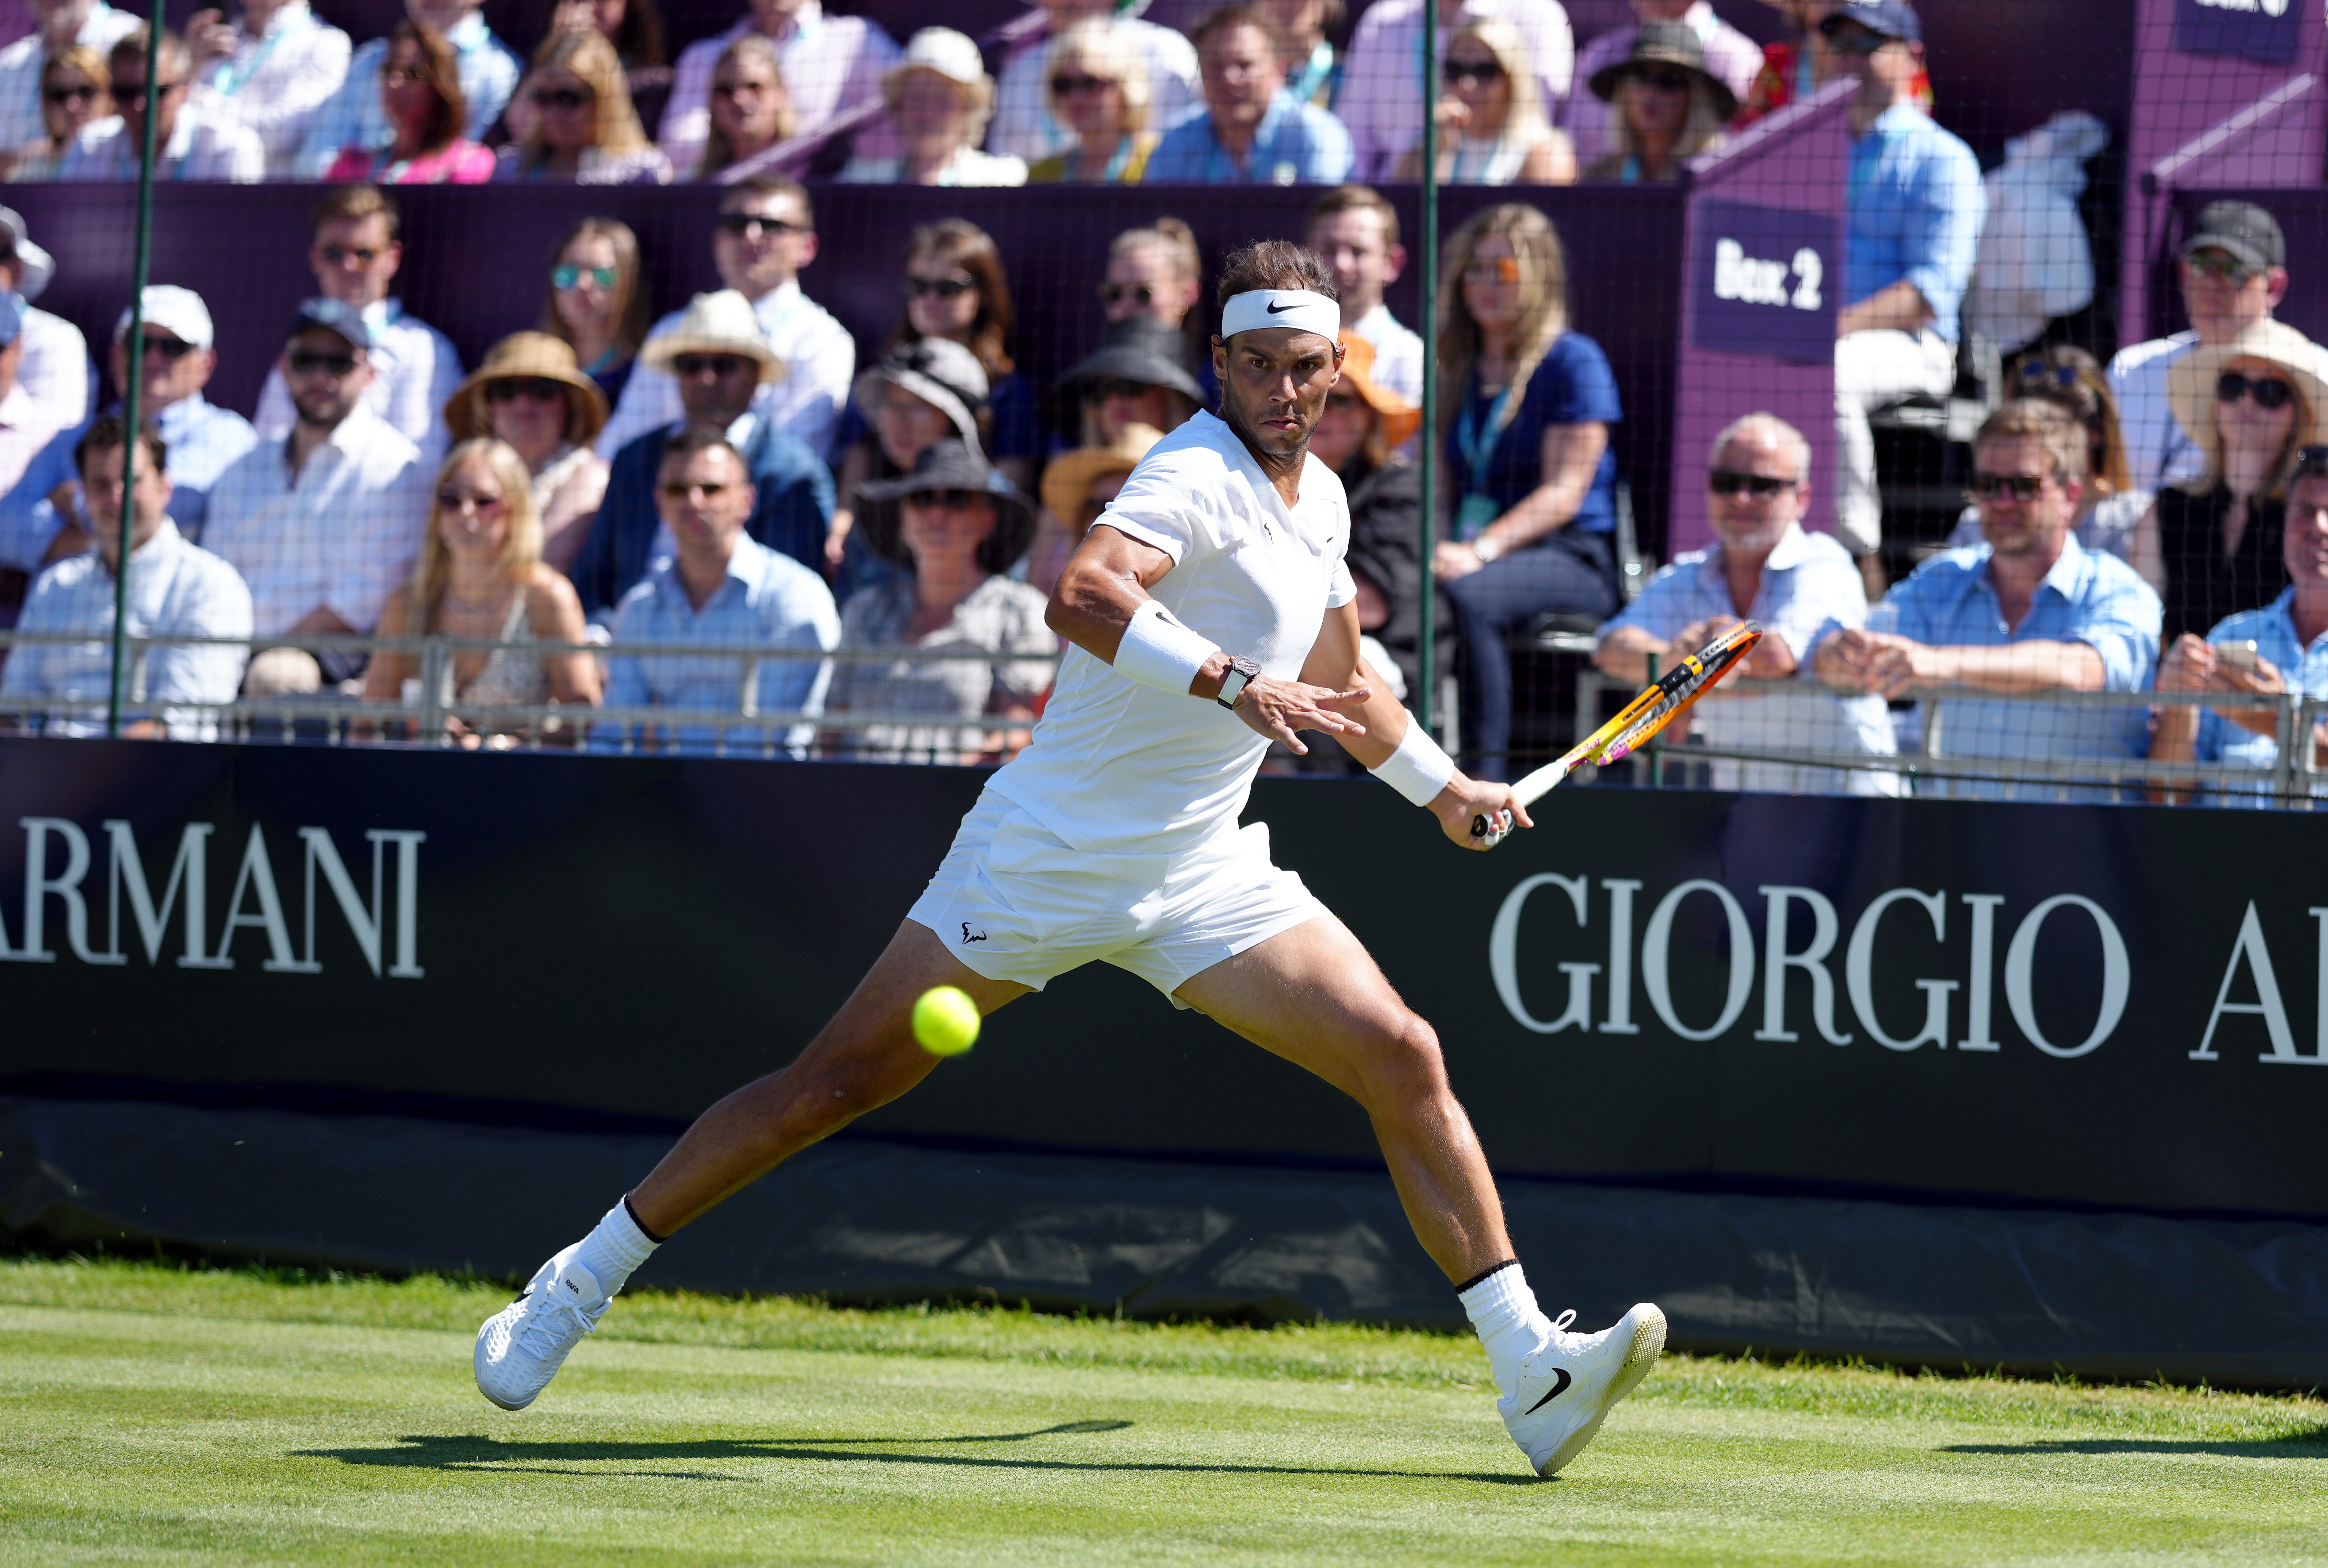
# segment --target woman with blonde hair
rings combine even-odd
[[[1704,47],[1694,29],[1684,23],[1649,22],[1638,27],[1629,56],[1595,72],[1589,85],[1594,95],[1610,104],[1610,150],[1586,168],[1584,178],[1633,182],[1676,181],[1688,160],[1723,143],[1723,126],[1738,108],[1734,92],[1705,67]]]
[[[1078,146],[1033,164],[1028,173],[1028,183],[1077,182],[1134,183],[1139,182],[1159,136],[1149,125],[1150,85],[1148,61],[1135,38],[1109,17],[1089,17],[1068,27],[1051,46],[1046,79],[1046,103],[1054,117],[1076,134]]]
[[[781,60],[776,45],[764,34],[747,31],[724,49],[714,67],[709,112],[709,129],[701,163],[693,177],[705,181],[734,164],[752,158],[794,135],[798,120],[781,73]]]
[[[39,79],[41,121],[45,135],[15,151],[5,175],[10,182],[41,182],[53,179],[59,162],[82,126],[114,116],[108,60],[98,50],[77,44],[51,54],[43,64]]]
[[[902,155],[885,157],[853,156],[836,178],[842,183],[902,183],[951,187],[1015,187],[1027,182],[1027,164],[1018,156],[990,154],[979,150],[996,98],[994,80],[986,71],[976,42],[949,27],[926,27],[914,34],[902,58],[883,75],[882,92],[888,120],[904,149]]]
[[[1564,250],[1550,220],[1534,207],[1504,203],[1479,211],[1447,241],[1437,313],[1441,387],[1438,416],[1455,514],[1434,555],[1435,568],[1456,608],[1464,664],[1461,733],[1489,779],[1502,777],[1511,725],[1511,678],[1506,639],[1510,629],[1547,610],[1606,618],[1618,608],[1615,470],[1608,428],[1622,417],[1617,387],[1606,356],[1593,341],[1569,329]]]
[[[2201,475],[2162,490],[2136,528],[2129,563],[2159,593],[2164,605],[2162,647],[2171,645],[2183,631],[2201,636],[2229,614],[2260,608],[2288,585],[2282,547],[2287,487],[2305,452],[2323,441],[2328,396],[2320,348],[2295,329],[2267,318],[2248,327],[2227,343],[2199,347],[2174,363],[2168,374],[2168,398],[2173,416],[2209,460]]]
[[[531,497],[531,477],[520,453],[500,439],[480,436],[455,444],[438,471],[432,514],[413,575],[390,595],[377,630],[382,639],[429,635],[495,643],[491,650],[456,652],[445,663],[438,699],[445,705],[480,708],[559,704],[596,707],[602,698],[597,666],[589,654],[530,652],[530,643],[577,643],[583,639],[586,620],[572,583],[540,559],[541,527]],[[366,702],[415,705],[421,666],[416,652],[382,651],[371,661],[363,695]],[[448,715],[447,729],[466,747],[485,743],[491,727]]]
[[[1522,34],[1507,22],[1476,18],[1453,30],[1442,65],[1442,93],[1436,111],[1441,129],[1438,164],[1441,182],[1491,185],[1573,182],[1577,165],[1568,135],[1549,124],[1541,101],[1537,77]],[[1422,167],[1420,140],[1400,161],[1396,176],[1401,181],[1418,180]]]
[[[646,138],[630,98],[624,70],[613,44],[599,32],[555,32],[546,37],[516,98],[523,106],[521,138],[501,150],[494,182],[553,182],[596,185],[668,183],[672,173],[667,157]]]
[[[540,332],[518,332],[501,341],[448,398],[442,413],[455,443],[492,435],[514,450],[529,469],[530,495],[541,534],[539,553],[546,563],[561,573],[572,566],[604,498],[610,467],[590,446],[608,418],[608,404],[597,386],[579,370],[573,350],[562,340]]]

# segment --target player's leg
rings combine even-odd
[[[1396,994],[1366,950],[1338,918],[1322,913],[1191,976],[1174,994],[1255,1043],[1308,1069],[1352,1096],[1369,1115],[1407,1215],[1424,1247],[1453,1282],[1488,1355],[1507,1429],[1541,1475],[1553,1475],[1591,1440],[1610,1408],[1638,1384],[1663,1348],[1666,1321],[1654,1305],[1638,1305],[1609,1330],[1576,1336],[1544,1316],[1511,1250],[1494,1183],[1469,1122],[1449,1083],[1436,1034]]]
[[[915,1087],[938,1060],[914,1039],[909,1018],[915,1000],[933,986],[953,985],[968,993],[985,1014],[1030,989],[1012,982],[990,979],[964,966],[929,929],[908,919],[842,1007],[790,1065],[737,1089],[705,1112],[634,1191],[616,1203],[588,1236],[550,1257],[520,1297],[480,1329],[474,1367],[481,1392],[502,1408],[522,1409],[545,1387],[579,1337],[591,1330],[630,1275],[671,1235],[797,1152]]]

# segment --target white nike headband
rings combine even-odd
[[[1338,339],[1341,329],[1341,310],[1338,303],[1318,293],[1305,290],[1254,290],[1231,296],[1223,309],[1220,334],[1225,341],[1245,331],[1268,328],[1288,328],[1316,332],[1330,340]]]

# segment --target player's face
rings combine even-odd
[[[1324,410],[1326,400],[1338,379],[1342,350],[1322,334],[1291,328],[1261,328],[1239,333],[1232,344],[1215,338],[1215,367],[1222,389],[1222,415],[1259,454],[1290,463],[1300,460]]]

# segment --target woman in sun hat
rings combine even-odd
[[[444,417],[455,443],[492,434],[511,446],[525,462],[531,478],[531,496],[542,529],[541,558],[560,572],[571,565],[604,497],[609,467],[590,447],[609,415],[606,400],[594,381],[581,373],[571,346],[545,333],[527,331],[511,335],[493,346],[480,367],[460,384],[444,407]]]
[[[852,157],[837,177],[840,182],[996,187],[1024,185],[1028,165],[1017,156],[990,154],[978,150],[994,104],[995,82],[986,72],[977,43],[953,29],[929,26],[915,33],[900,61],[883,76],[882,93],[888,121],[906,151],[893,157]]]
[[[1723,143],[1724,125],[1737,110],[1733,90],[1706,69],[1703,45],[1694,30],[1686,23],[1653,22],[1639,26],[1629,56],[1595,72],[1589,85],[1593,94],[1610,105],[1610,150],[1586,166],[1583,178],[1633,182],[1675,181],[1687,160]]]
[[[959,439],[983,456],[990,429],[988,379],[972,350],[949,339],[924,339],[893,347],[855,379],[851,400],[864,425],[864,433],[842,455],[835,511],[824,546],[827,569],[835,574],[840,601],[871,575],[886,575],[877,560],[849,542],[861,507],[894,512],[895,501],[859,502],[861,487],[908,474],[923,453],[940,440]]]
[[[2185,630],[2201,636],[2229,614],[2267,604],[2287,585],[2281,549],[2287,486],[2305,449],[2323,443],[2328,397],[2320,348],[2295,329],[2268,319],[2248,327],[2229,342],[2198,348],[2176,362],[2168,374],[2168,397],[2174,418],[2208,459],[2201,475],[2161,490],[2149,513],[2136,526],[2129,561],[2164,601],[2164,639],[2169,643]]]
[[[866,546],[904,570],[854,592],[843,605],[840,648],[988,652],[1000,656],[992,664],[963,659],[839,662],[827,698],[827,711],[926,714],[930,723],[878,726],[840,738],[850,754],[862,760],[953,762],[1003,760],[1027,742],[1024,729],[994,733],[960,726],[958,721],[992,714],[1032,723],[1037,701],[1049,684],[1057,639],[1045,625],[1047,594],[1006,575],[1035,539],[1034,508],[965,441],[947,438],[924,450],[909,475],[859,486],[861,528]]]

